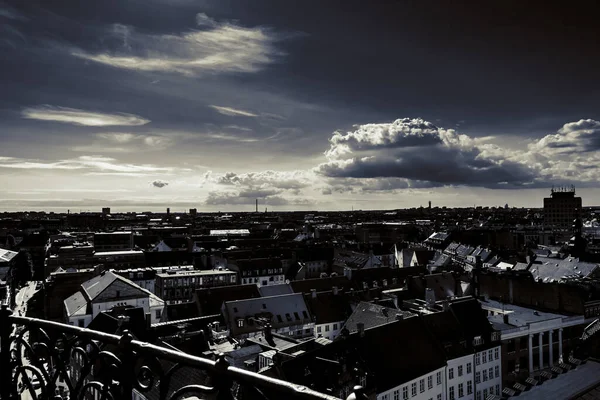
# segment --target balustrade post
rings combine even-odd
[[[218,390],[216,398],[218,400],[233,400],[234,398],[231,391],[233,381],[228,377],[226,373],[230,363],[226,359],[224,353],[220,353],[216,362],[216,372],[213,378],[213,383],[214,387]]]
[[[119,342],[119,346],[121,354],[121,373],[123,374],[120,380],[121,386],[121,392],[124,398],[132,398],[132,393],[135,386],[135,382],[136,378],[134,369],[135,365],[135,360],[133,350],[131,344],[133,337],[131,333],[126,329]]]
[[[11,337],[13,327],[10,318],[12,311],[7,304],[2,304],[0,311],[0,400],[8,400],[16,397],[15,388],[12,375],[12,367],[10,343],[10,335]]]

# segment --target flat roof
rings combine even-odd
[[[156,274],[156,276],[165,277],[170,277],[191,276],[214,275],[236,274],[236,271],[226,270],[195,270],[191,271],[187,270],[183,270],[181,271],[177,270],[172,273],[162,272]]]
[[[95,251],[94,256],[107,256],[126,255],[143,255],[144,253],[143,251],[139,250],[123,250],[121,251],[114,251],[96,252]]]
[[[569,316],[558,314],[545,312],[515,305],[502,303],[494,300],[479,301],[483,309],[492,309],[498,312],[503,312],[504,314],[508,314],[508,326],[504,329],[526,326],[527,324],[545,321],[560,318],[568,317]],[[496,326],[506,325],[503,319],[503,315],[494,315],[487,318]]]
[[[245,234],[249,236],[250,232],[248,229],[223,229],[219,230],[210,230],[210,234],[211,236],[230,235],[241,235]]]
[[[600,363],[590,360],[568,372],[559,375],[555,378],[545,382],[543,384],[533,387],[529,390],[521,393],[517,398],[521,400],[556,399],[568,399],[579,394],[588,388],[596,384],[600,383]]]

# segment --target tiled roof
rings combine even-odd
[[[326,292],[315,293],[315,297],[310,293],[305,295],[305,300],[310,310],[316,324],[323,324],[344,321],[350,316],[351,312],[350,304],[346,296],[339,292],[336,294],[330,291]]]
[[[412,313],[367,302],[360,302],[355,309],[346,322],[344,326],[350,332],[356,332],[358,323],[363,323],[366,330],[367,329],[382,325],[396,320],[396,316],[401,314],[404,319],[416,315]]]

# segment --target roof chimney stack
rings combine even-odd
[[[332,291],[333,295],[337,295],[338,293],[338,288],[337,286],[333,286],[332,289]]]
[[[310,290],[311,294],[311,297],[314,299],[318,298],[317,297],[316,289],[312,289]]]
[[[360,337],[364,337],[364,323],[360,322],[358,323],[357,324],[357,329]]]

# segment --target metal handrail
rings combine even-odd
[[[303,399],[314,399],[333,400],[338,398],[321,393],[300,385],[295,384],[232,366],[228,366],[224,370],[216,361],[191,355],[186,353],[137,340],[132,340],[129,344],[134,351],[140,351],[147,355],[174,362],[183,362],[188,366],[197,368],[209,372],[222,374],[238,382],[253,386],[263,387],[276,390],[283,395],[292,395],[296,398]],[[11,316],[8,320],[19,325],[34,326],[44,329],[55,330],[99,341],[106,344],[119,345],[122,341],[122,336],[106,333],[56,322],[21,316]]]
[[[125,350],[128,355],[136,354],[155,359],[167,361],[204,371],[211,377],[216,377],[219,382],[235,382],[244,387],[253,387],[260,393],[276,393],[278,398],[288,397],[293,399],[318,400],[338,400],[337,397],[318,392],[305,386],[299,385],[229,365],[222,353],[216,361],[188,354],[175,349],[164,347],[134,339],[128,332],[121,336],[56,322],[21,316],[12,315],[11,310],[4,304],[0,312],[0,380],[4,388],[0,389],[0,400],[13,399],[16,382],[15,368],[19,369],[11,353],[11,342],[16,336],[13,330],[13,326],[25,326],[30,330],[35,329],[40,329],[45,332],[56,332],[77,338],[116,346],[120,349]],[[362,387],[356,387],[348,399],[364,398]],[[128,382],[130,388],[133,388],[132,383]],[[11,384],[5,385],[7,379]]]

